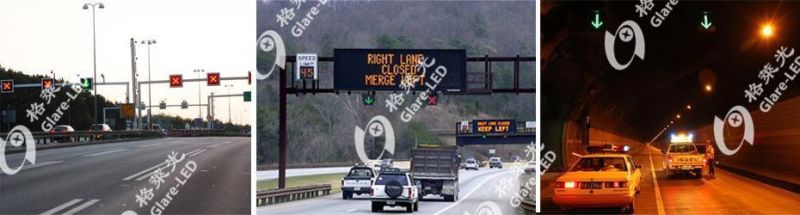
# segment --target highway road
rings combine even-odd
[[[469,171],[461,170],[459,174],[460,199],[455,202],[443,202],[441,197],[430,195],[426,196],[424,201],[419,202],[419,211],[414,214],[487,214],[478,212],[492,211],[488,214],[516,214],[521,213],[521,209],[514,207],[510,204],[511,195],[519,189],[518,180],[519,168],[489,169],[484,167],[477,171]],[[369,195],[361,195],[349,200],[343,200],[337,192],[328,196],[261,207],[257,208],[257,214],[324,214],[328,215],[341,214],[372,214]],[[384,207],[385,213],[405,213],[405,207]]]
[[[715,177],[705,176],[699,179],[692,177],[673,176],[667,179],[663,172],[663,156],[660,150],[650,146],[646,146],[633,151],[634,161],[638,164],[642,164],[643,181],[641,185],[641,192],[635,198],[636,209],[635,213],[640,214],[796,214],[800,209],[800,194],[794,193],[717,168]],[[546,214],[563,213],[552,201],[553,190],[555,177],[542,177],[542,212]],[[608,213],[620,212],[616,209],[609,209],[591,210],[587,209],[568,212],[582,214],[599,212]]]
[[[118,143],[93,145],[37,151],[36,164],[27,167],[15,175],[0,175],[0,214],[122,214],[147,214],[159,202],[164,213],[199,214],[237,214],[250,213],[250,139],[245,137],[195,137],[193,138],[166,138]],[[170,153],[187,154],[182,161],[178,162],[173,173],[166,162]],[[153,171],[163,167],[163,172],[170,174],[156,187],[150,180]],[[147,205],[140,206],[135,197],[143,190],[153,189],[153,195],[140,195],[150,198]],[[18,165],[23,153],[7,155],[9,162]]]

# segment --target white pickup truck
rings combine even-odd
[[[353,195],[364,194],[371,193],[371,187],[374,180],[377,174],[372,167],[366,166],[354,166],[342,180],[342,199],[348,199],[353,198]]]
[[[703,169],[706,161],[705,156],[698,151],[694,144],[690,143],[673,143],[668,146],[665,155],[664,164],[665,174],[667,178],[675,172],[692,173],[699,179],[702,175]]]

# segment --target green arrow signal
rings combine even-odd
[[[599,13],[596,12],[595,15],[595,20],[591,22],[592,26],[596,29],[599,29],[603,24],[602,20],[601,22],[599,18]]]
[[[372,96],[366,96],[364,99],[364,104],[367,105],[373,105],[375,100],[374,99]]]
[[[92,80],[89,78],[82,78],[81,81],[81,85],[82,89],[87,90],[93,89],[92,88]]]
[[[712,24],[709,20],[707,14],[704,14],[704,21],[700,23],[705,29],[709,29]]]

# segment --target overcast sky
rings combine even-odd
[[[105,8],[96,10],[97,61],[97,82],[103,82],[99,75],[104,73],[106,82],[131,82],[130,37],[138,40],[152,38],[158,42],[150,47],[152,80],[166,80],[170,74],[184,74],[184,79],[200,77],[192,70],[203,69],[207,72],[220,72],[223,77],[246,76],[248,71],[255,71],[255,0],[215,0],[209,1],[175,0],[162,1],[150,0],[102,0]],[[91,77],[93,73],[92,60],[92,12],[81,8],[86,1],[66,0],[1,0],[0,5],[0,30],[0,65],[29,74],[49,74],[52,69],[57,77],[77,81],[78,76]],[[153,85],[153,104],[165,99],[168,104],[178,104],[185,99],[191,104],[197,103],[198,83],[185,83],[183,88],[170,88],[166,85]],[[251,124],[248,116],[252,114],[251,103],[244,103],[241,97],[233,97],[231,101],[233,122]],[[121,86],[98,86],[98,92],[112,101],[125,102],[125,89]],[[137,45],[139,80],[147,80],[147,46]],[[153,109],[153,113],[163,113],[185,117],[197,117],[197,107],[186,110],[175,108],[164,110]],[[217,119],[228,122],[228,98],[218,98],[215,102]],[[234,84],[230,94],[238,94],[253,87],[244,81],[223,81],[221,85]],[[211,92],[227,95],[228,89],[222,86],[208,87],[203,83],[202,102],[206,104],[206,96]],[[143,101],[147,102],[147,87],[142,88]],[[203,107],[203,117],[207,113]]]

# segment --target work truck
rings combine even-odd
[[[447,201],[454,201],[458,199],[459,188],[458,183],[458,177],[460,160],[457,153],[457,148],[453,146],[425,145],[420,145],[412,151],[411,167],[410,171],[413,176],[415,185],[419,187],[420,191],[420,199],[428,194],[438,195],[443,197]]]
[[[666,149],[664,163],[665,174],[668,178],[674,173],[693,173],[697,178],[701,177],[706,160],[704,154],[700,153],[693,143],[671,143]]]

